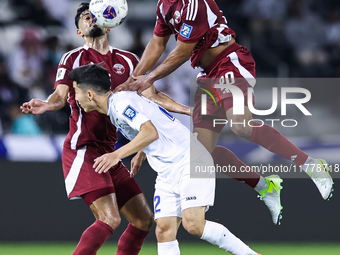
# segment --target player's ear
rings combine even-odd
[[[93,90],[89,90],[88,89],[87,94],[89,101],[92,101],[94,97],[94,91]]]
[[[78,30],[76,31],[78,36],[83,37],[83,34],[81,30],[80,29],[76,29]]]
[[[107,28],[106,31],[106,33],[110,33],[111,32],[111,28]]]

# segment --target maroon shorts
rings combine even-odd
[[[219,125],[213,126],[213,119],[226,119],[226,111],[233,107],[233,96],[231,92],[225,89],[216,88],[214,84],[223,83],[238,87],[242,92],[244,96],[244,105],[247,106],[247,91],[249,87],[253,87],[256,81],[255,68],[255,62],[248,49],[235,43],[234,43],[219,54],[209,66],[200,73],[197,79],[198,88],[195,94],[195,105],[193,115],[193,124],[195,128],[205,128],[220,133],[224,125]],[[209,96],[207,96],[207,104],[206,115],[201,115],[201,95],[207,93],[205,92],[210,91],[216,102]],[[215,88],[214,92],[211,88]]]
[[[95,158],[99,157],[104,154],[94,147],[92,146],[86,146],[77,150],[73,150],[64,146],[62,156],[63,172],[64,174],[66,191],[69,199],[74,199],[82,197],[89,206],[94,200],[111,193],[116,193],[117,201],[119,209],[130,199],[142,192],[135,180],[131,178],[128,170],[122,162],[120,162],[112,168],[106,173],[99,174],[95,172],[93,166]]]

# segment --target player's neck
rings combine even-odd
[[[111,92],[107,92],[105,95],[101,96],[97,95],[95,99],[94,99],[98,107],[96,110],[100,113],[105,114],[109,113],[108,112],[108,101],[111,94]]]
[[[95,38],[85,37],[84,38],[86,47],[87,46],[95,50],[104,55],[108,53],[110,49],[109,48],[109,43],[106,35],[103,35],[105,36]]]

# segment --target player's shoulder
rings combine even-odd
[[[133,102],[137,100],[138,101],[140,96],[138,95],[136,91],[120,91],[118,92],[113,94],[113,99],[118,102]]]
[[[113,54],[119,55],[123,57],[123,58],[126,57],[132,60],[137,60],[139,63],[139,59],[137,55],[131,52],[116,48],[117,47],[110,46],[110,49]]]
[[[113,94],[111,104],[113,104],[113,108],[116,113],[116,114],[120,115],[123,114],[124,116],[124,111],[125,113],[127,109],[134,109],[139,108],[138,105],[138,101],[140,97],[136,92],[128,91],[121,91]]]
[[[67,62],[73,60],[78,57],[79,54],[85,50],[87,49],[83,46],[80,47],[76,48],[65,53],[63,55],[59,63],[59,65],[66,65]]]

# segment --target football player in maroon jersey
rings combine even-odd
[[[84,46],[72,50],[64,54],[60,61],[57,72],[54,92],[45,100],[34,99],[21,105],[22,113],[41,114],[47,111],[55,111],[61,109],[68,102],[71,108],[70,125],[70,130],[66,138],[63,149],[62,160],[66,191],[69,199],[82,198],[88,205],[97,220],[89,228],[85,230],[73,254],[96,254],[97,251],[118,226],[120,222],[119,210],[130,223],[118,242],[117,255],[129,255],[138,254],[146,236],[153,223],[153,215],[141,190],[122,162],[112,167],[109,172],[102,174],[95,173],[93,166],[95,159],[108,152],[112,152],[117,138],[116,129],[112,126],[108,117],[97,112],[86,113],[75,99],[75,92],[68,75],[73,69],[82,65],[93,63],[101,63],[108,71],[111,77],[111,90],[126,81],[132,73],[138,62],[138,58],[132,53],[117,49],[109,45],[107,35],[112,30],[102,28],[96,25],[90,16],[88,3],[82,3],[78,9],[75,18],[75,22],[77,29],[77,34],[83,38],[85,42]],[[156,101],[168,110],[183,113],[190,113],[190,108],[177,103],[164,94],[157,91],[153,87],[143,94],[147,97]],[[143,155],[138,154],[132,161],[132,166],[139,166]]]
[[[309,156],[289,141],[279,132],[271,126],[250,121],[253,119],[247,103],[247,91],[249,87],[254,87],[256,82],[255,63],[248,49],[235,42],[235,32],[227,26],[227,21],[214,0],[160,0],[157,4],[157,19],[154,34],[143,54],[140,62],[132,75],[133,79],[129,79],[115,90],[135,90],[139,93],[152,85],[155,81],[168,75],[178,68],[190,58],[192,67],[199,67],[203,69],[197,79],[198,86],[203,89],[207,84],[211,88],[217,83],[233,85],[237,87],[244,96],[244,115],[234,115],[232,93],[225,89],[217,88],[214,100],[207,100],[206,114],[202,114],[201,101],[202,89],[197,89],[195,96],[195,105],[193,113],[193,131],[198,133],[198,138],[213,156],[215,163],[221,166],[235,166],[238,170],[234,172],[222,172],[233,178],[246,183],[257,191],[264,202],[270,210],[274,224],[280,224],[282,206],[280,200],[281,178],[275,174],[264,178],[255,171],[241,171],[246,165],[235,156],[231,151],[224,147],[216,145],[221,131],[224,125],[213,125],[213,119],[227,119],[229,123],[252,123],[252,125],[234,125],[230,128],[235,134],[258,144],[272,152],[295,163],[310,176],[324,199],[328,200],[332,195],[333,187],[333,181],[329,173],[329,168],[326,161],[322,159],[315,159]],[[145,76],[144,73],[152,68],[164,51],[171,34],[175,35],[177,42],[176,47],[159,66]],[[221,105],[216,107],[213,101],[220,101]]]

